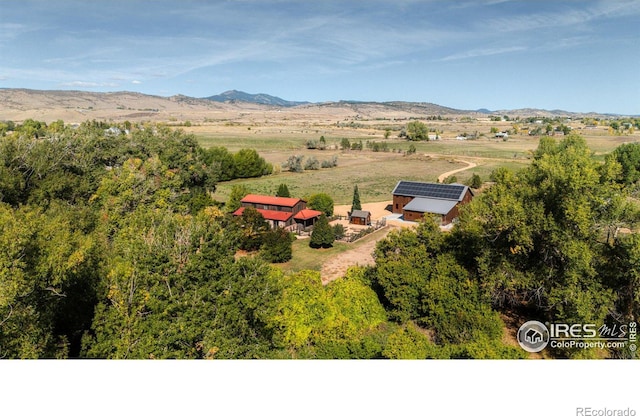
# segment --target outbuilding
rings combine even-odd
[[[447,184],[406,181],[399,181],[392,193],[393,197],[392,209],[394,213],[402,214],[405,221],[417,221],[423,219],[425,214],[436,214],[441,215],[441,221],[442,225],[450,224],[459,214],[458,207],[469,202],[474,195],[471,189],[467,186],[459,184]]]
[[[369,211],[359,210],[353,210],[355,211],[351,212],[349,221],[351,224],[360,225],[371,225],[371,214]]]

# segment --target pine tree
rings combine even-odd
[[[276,194],[276,196],[281,197],[290,197],[290,193],[286,184],[282,183],[284,184],[280,184]]]
[[[319,247],[327,248],[332,246],[334,241],[334,232],[332,228],[329,224],[327,217],[323,213],[320,217],[314,226],[311,236],[310,243],[310,247],[315,248],[321,248]]]
[[[358,187],[359,186],[355,185],[354,190],[352,203],[351,212],[353,212],[356,210],[362,210],[359,193]]]

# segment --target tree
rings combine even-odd
[[[328,194],[324,193],[319,193],[310,196],[307,201],[307,206],[311,209],[317,210],[322,212],[328,217],[333,216],[334,206],[334,202],[332,198]]]
[[[242,214],[238,219],[238,223],[242,231],[242,238],[240,242],[240,248],[249,251],[257,250],[262,246],[264,235],[270,230],[270,226],[259,211],[253,207],[250,206],[245,208]]]
[[[417,141],[422,140],[428,140],[428,129],[426,125],[422,122],[417,120],[408,123],[406,127],[407,140]]]
[[[241,201],[244,197],[250,193],[249,189],[245,185],[239,184],[241,185],[234,185],[231,190],[228,200],[225,206],[227,212],[231,213],[235,211],[241,207]]]
[[[622,171],[619,180],[619,182],[626,184],[632,184],[638,182],[640,179],[640,143],[626,143],[617,147],[608,157],[609,158],[616,161],[621,165]]]
[[[265,161],[254,149],[242,149],[233,155],[236,174],[236,177],[243,178],[257,177],[273,173],[272,172],[272,166]]]
[[[262,257],[267,261],[273,263],[283,263],[292,259],[292,242],[296,239],[291,233],[280,227],[277,227],[273,230],[267,231],[264,235],[262,241],[263,243],[260,252]]]
[[[212,147],[203,151],[204,160],[212,175],[220,181],[228,181],[236,178],[236,170],[234,157],[225,147]]]
[[[346,138],[342,138],[341,141],[341,150],[349,150],[351,149],[351,145],[349,140]]]
[[[305,170],[317,170],[320,168],[320,164],[318,160],[315,156],[310,156],[307,160],[304,167]]]
[[[356,210],[362,210],[362,208],[360,200],[359,192],[357,184],[354,187],[352,203],[351,212],[353,212]]]
[[[324,136],[321,136],[319,141],[318,148],[320,150],[325,150],[327,145],[326,144],[326,140]]]
[[[471,178],[470,181],[470,186],[475,189],[479,189],[482,185],[483,182],[482,181],[481,177],[477,174],[474,173]]]
[[[290,193],[286,184],[282,183],[283,184],[280,184],[278,189],[276,193],[276,196],[281,197],[290,197]]]
[[[293,156],[289,156],[288,160],[282,166],[283,168],[287,168],[290,172],[296,172],[298,173],[303,172],[302,161],[305,157],[301,155],[291,155]]]
[[[323,213],[320,217],[315,224],[311,236],[310,243],[310,247],[315,248],[325,248],[332,247],[334,240],[335,240],[333,230],[329,224],[327,217]]]

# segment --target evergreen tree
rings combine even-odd
[[[261,254],[264,259],[272,263],[283,263],[292,259],[292,243],[294,239],[291,234],[283,228],[277,227],[276,229],[266,232],[263,237],[263,244],[261,248]]]
[[[310,247],[315,248],[321,248],[319,247],[327,248],[333,246],[334,236],[334,232],[332,228],[329,224],[326,215],[322,214],[314,226],[311,236]]]
[[[352,212],[356,210],[362,210],[359,193],[358,187],[356,184],[354,187],[353,199],[352,202],[351,212]]]
[[[481,187],[483,182],[482,181],[481,177],[477,174],[474,173],[471,178],[470,182],[470,186],[475,189],[477,189]]]
[[[282,183],[284,184],[280,184],[276,194],[276,196],[281,197],[290,197],[290,193],[286,184]]]

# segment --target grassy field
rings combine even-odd
[[[391,199],[391,192],[398,180],[434,181],[442,173],[466,166],[460,160],[472,161],[478,165],[474,168],[455,174],[457,182],[464,183],[475,173],[487,182],[492,171],[502,166],[516,170],[530,163],[532,153],[538,145],[539,137],[530,137],[526,133],[512,136],[506,141],[496,139],[487,131],[492,125],[485,122],[471,123],[456,123],[451,121],[437,125],[443,136],[442,140],[423,142],[411,142],[398,138],[396,128],[387,140],[383,140],[384,130],[373,125],[361,127],[343,127],[333,120],[315,121],[282,121],[275,123],[266,119],[243,123],[229,123],[222,125],[203,125],[185,129],[196,136],[204,147],[219,146],[225,147],[234,152],[244,148],[254,148],[276,168],[274,174],[266,177],[219,183],[215,196],[217,200],[226,201],[233,185],[244,184],[254,193],[274,194],[281,183],[285,183],[294,197],[305,197],[322,191],[332,196],[336,204],[350,204],[352,196],[353,186],[358,184],[362,202],[377,202]],[[640,140],[640,134],[613,137],[603,126],[596,129],[576,129],[587,141],[590,147],[599,159],[621,144]],[[280,166],[290,155],[303,155],[306,159],[314,155],[319,161],[327,160],[334,156],[338,156],[338,167],[298,173],[282,172]],[[340,141],[344,136],[353,143],[361,140],[365,146],[367,141],[386,142],[390,152],[354,151],[339,151]],[[320,136],[325,136],[328,150],[311,150],[306,148],[307,140],[319,140]],[[481,136],[476,140],[457,140],[453,137],[461,132],[480,132]],[[406,151],[412,143],[417,149],[416,155],[406,156],[396,151]]]
[[[420,156],[412,156],[406,157],[400,154],[394,154],[367,152],[351,152],[344,154],[338,154],[338,166],[334,168],[305,171],[301,173],[283,172],[263,177],[230,181],[218,184],[215,196],[222,201],[226,201],[233,185],[244,184],[253,193],[274,194],[281,183],[286,184],[292,196],[303,198],[312,194],[323,192],[329,194],[334,200],[334,204],[348,204],[352,202],[353,188],[357,183],[362,202],[377,202],[390,200],[392,191],[399,180],[435,181],[440,173],[467,166],[465,164],[444,158],[435,158]]]

